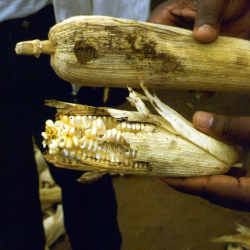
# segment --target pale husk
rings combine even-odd
[[[248,249],[250,250],[250,228],[243,226],[238,224],[237,227],[237,231],[240,233],[236,235],[229,235],[223,236],[219,238],[213,239],[213,242],[228,243],[232,243],[238,246],[243,247],[245,248],[243,249]]]
[[[130,133],[123,133],[123,137],[130,148],[137,151],[134,161],[148,162],[150,165],[150,169],[144,170],[125,168],[122,166],[116,166],[111,163],[108,165],[93,161],[84,161],[80,164],[69,164],[56,162],[48,153],[45,156],[47,160],[60,167],[71,168],[88,171],[95,171],[106,170],[107,172],[159,176],[197,176],[219,174],[227,172],[231,166],[240,160],[240,155],[237,147],[218,141],[201,133],[195,129],[191,123],[186,120],[180,115],[159,100],[156,96],[152,96],[145,87],[142,86],[146,96],[137,93],[130,89],[129,101],[137,108],[139,112],[125,111],[107,108],[98,108],[82,105],[72,104],[53,101],[47,101],[45,104],[58,108],[57,116],[62,115],[83,115],[87,114],[92,115],[109,115],[119,120],[142,122],[148,124],[142,131],[136,134]],[[161,116],[152,115],[141,99],[149,100],[160,114]],[[150,123],[156,125],[151,127]]]
[[[250,41],[229,37],[219,36],[215,43],[206,44],[197,42],[193,37],[192,31],[176,27],[111,17],[99,16],[75,16],[54,25],[49,32],[49,40],[43,41],[36,40],[17,43],[16,50],[17,54],[34,55],[39,57],[40,53],[51,54],[51,66],[60,77],[68,82],[81,86],[110,87],[126,88],[128,83],[133,88],[139,87],[139,80],[141,74],[144,78],[144,85],[150,88],[169,89],[187,89],[217,91],[243,92],[250,91],[250,65],[249,61],[250,55],[249,47]]]

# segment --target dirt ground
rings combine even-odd
[[[215,243],[210,242],[212,239],[224,235],[236,234],[236,222],[250,227],[249,213],[240,212],[227,209],[212,204],[200,198],[180,193],[168,187],[160,182],[157,178],[147,177],[125,176],[114,176],[113,181],[118,203],[118,220],[123,239],[122,250],[149,250],[153,249],[162,250],[221,250],[225,249],[225,244]],[[249,94],[217,93],[210,97],[206,97],[199,92],[190,93],[187,91],[165,90],[167,91],[156,91],[160,99],[180,113],[190,121],[195,110],[202,110],[229,115],[249,115],[250,98]],[[52,249],[71,249],[67,239],[57,245]],[[121,109],[131,109],[128,103],[118,107]]]

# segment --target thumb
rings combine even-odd
[[[197,0],[197,12],[195,20],[194,29],[194,35],[195,39],[201,42],[208,43],[210,43],[216,40],[219,34],[221,17],[222,12],[226,5],[226,0]]]
[[[235,143],[235,144],[247,147],[250,147],[250,117],[236,117],[222,116],[205,112],[199,111],[194,114],[193,119],[194,126],[200,131],[219,140]]]

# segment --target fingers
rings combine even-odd
[[[208,43],[215,41],[219,34],[221,17],[222,12],[225,7],[226,3],[226,0],[201,0],[197,1],[197,14],[195,20],[194,31],[194,35],[195,39],[201,42]]]
[[[193,122],[196,129],[204,133],[217,139],[225,141],[234,143],[241,146],[250,147],[250,117],[234,117],[222,116],[210,113],[198,111],[194,114],[193,118]]]
[[[168,0],[158,6],[157,7],[151,14],[148,20],[148,22],[167,25],[176,26],[184,28],[192,29],[195,16],[196,16],[196,10],[193,6],[193,0]]]
[[[147,21],[152,23],[168,25],[174,26],[172,14],[171,16],[169,9],[169,3],[167,2],[163,2],[165,3],[160,4],[151,14]]]
[[[161,181],[173,188],[184,193],[199,196],[215,204],[228,208],[240,210],[245,211],[250,211],[250,198],[249,194],[250,190],[250,178],[242,177],[238,179],[230,176],[222,175],[217,175],[209,177],[200,177],[178,178],[161,178]]]

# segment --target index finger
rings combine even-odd
[[[221,17],[223,10],[226,6],[226,0],[200,0],[198,1],[197,2],[197,12],[195,20],[194,29],[194,35],[195,39],[201,42],[208,43],[210,43],[216,40],[219,34],[220,28]]]
[[[236,178],[231,176],[223,175],[214,175],[216,176],[202,177],[174,178],[161,178],[162,181],[171,187],[178,191],[188,194],[199,196],[209,201],[214,204],[233,209],[244,211],[250,211],[250,195],[249,197],[250,189],[250,178],[244,177]]]

